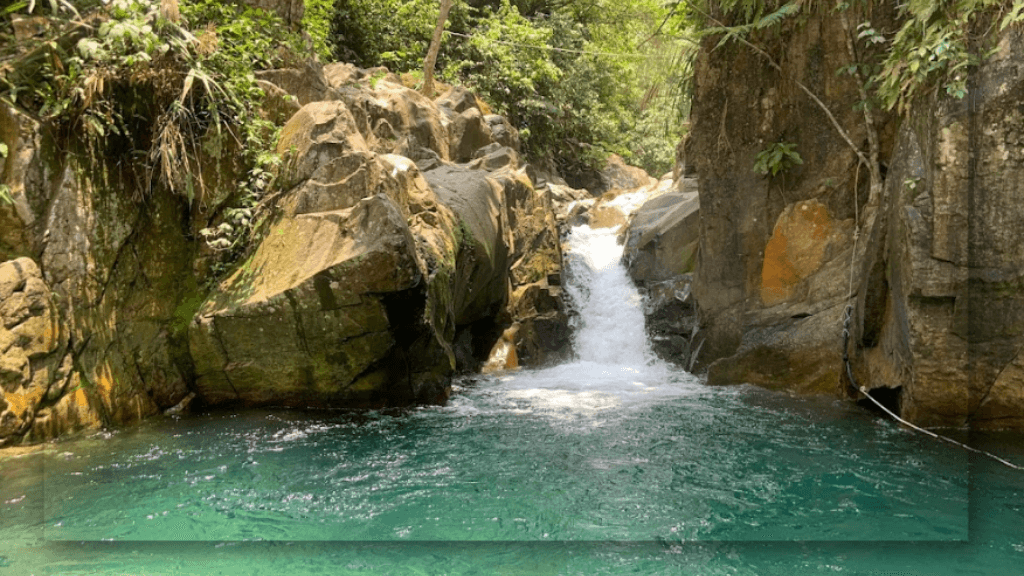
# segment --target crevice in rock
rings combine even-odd
[[[874,262],[865,286],[865,293],[863,301],[861,334],[860,345],[864,348],[872,348],[878,345],[884,323],[884,314],[890,288],[885,277],[885,261],[881,258],[877,258]]]
[[[492,349],[506,328],[510,325],[499,321],[498,317],[491,316],[456,328],[456,335],[454,343],[457,364],[456,371],[464,374],[478,372],[488,358]]]
[[[141,221],[143,217],[143,211],[139,210],[130,231],[120,245],[117,250],[106,277],[102,279],[98,277],[94,278],[101,286],[100,293],[92,304],[97,306],[103,302],[108,288],[118,271],[118,267],[122,256],[127,247],[132,247],[136,244],[135,237]]]
[[[224,358],[224,365],[221,370],[225,379],[231,387],[236,399],[240,399],[240,395],[237,390],[232,381],[227,368],[230,362],[230,359],[227,348],[220,335],[216,325],[216,319],[212,317],[211,322],[210,332],[220,348]]]
[[[395,343],[381,364],[386,367],[391,384],[384,400],[391,405],[404,405],[414,400],[415,394],[412,379],[414,366],[430,366],[429,358],[416,358],[417,353],[426,357],[426,342],[434,338],[429,325],[423,321],[427,299],[421,288],[412,288],[402,291],[378,295],[384,307]]]
[[[870,395],[887,409],[898,416],[901,416],[901,400],[903,389],[902,385],[892,388],[883,386],[867,390]],[[867,397],[857,401],[858,405],[865,408],[874,413],[887,417],[889,416]]]
[[[293,314],[296,326],[296,332],[303,349],[307,356],[310,354],[310,350],[299,308],[299,304],[292,291],[293,290],[287,290],[283,292],[293,310]]]

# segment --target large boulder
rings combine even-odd
[[[699,201],[695,179],[689,179],[682,192],[675,190],[654,197],[643,204],[632,216],[625,230],[623,259],[632,279],[639,284],[664,281],[692,271],[695,263],[699,229]]]
[[[456,324],[463,325],[488,317],[492,317],[506,304],[508,293],[509,250],[513,245],[512,234],[505,209],[505,189],[482,171],[456,166],[446,165],[425,173],[425,177],[441,202],[453,210],[458,219],[458,229],[461,239],[456,265],[455,296],[454,305]]]
[[[557,212],[549,187],[535,188],[523,170],[513,171],[507,167],[490,175],[506,190],[506,211],[514,242],[510,252],[510,266],[511,294],[508,306],[510,319],[517,327],[514,340],[520,365],[544,366],[566,359],[570,351],[570,332],[562,287],[563,264],[559,231],[555,216]]]
[[[641,168],[627,164],[623,158],[616,154],[610,154],[602,167],[598,170],[588,171],[578,175],[569,182],[574,187],[586,189],[595,196],[599,196],[609,192],[620,192],[626,190],[632,190],[657,184],[657,180],[649,175]]]
[[[785,41],[768,43],[773,59],[786,64],[784,76],[765,66],[763,57],[749,49],[712,50],[717,39],[707,38],[695,64],[696,90],[689,137],[683,145],[686,166],[696,168],[700,199],[699,242],[692,291],[702,323],[691,344],[700,349],[695,366],[708,369],[709,383],[753,383],[795,391],[837,394],[842,371],[842,312],[847,303],[851,263],[863,252],[863,241],[853,255],[856,216],[864,227],[869,178],[845,139],[837,134],[829,114],[844,127],[853,142],[868,142],[863,113],[853,105],[860,99],[858,84],[848,75],[837,76],[830,72],[849,64],[843,20],[809,7],[804,24],[784,20],[775,30]],[[791,143],[804,161],[768,177],[753,170],[759,154],[777,142]],[[881,162],[890,158],[897,122],[896,115],[877,113],[876,124]],[[871,22],[882,22],[895,16],[890,6],[875,6]],[[819,100],[812,99],[792,85],[794,79],[814,89]],[[856,6],[843,16],[856,23],[865,19]]]
[[[508,323],[515,325],[510,333],[519,365],[544,365],[563,357],[568,353],[568,322],[564,312],[560,285],[561,255],[558,235],[548,191],[534,187],[523,171],[507,167],[494,172],[486,172],[467,166],[445,166],[426,173],[426,177],[442,201],[457,214],[462,242],[456,265],[454,300],[457,326],[468,342],[463,368],[471,370],[478,366]]]
[[[448,128],[450,140],[449,148],[454,162],[467,162],[475,157],[478,150],[492,144],[497,144],[511,149],[518,153],[520,144],[518,132],[503,116],[488,113],[487,107],[471,92],[463,87],[453,87],[434,101],[444,115]]]
[[[454,367],[450,343],[452,335],[451,286],[456,249],[455,222],[451,212],[441,204],[409,158],[371,153],[356,128],[347,106],[339,101],[308,104],[286,124],[279,146],[282,153],[291,152],[289,182],[296,184],[281,201],[281,214],[267,228],[264,238],[244,264],[219,286],[199,310],[189,332],[189,348],[195,364],[197,393],[209,404],[313,406],[402,404],[417,401],[432,401],[447,394],[444,378]]]
[[[349,109],[354,117],[358,130],[372,151],[380,153],[395,153],[416,160],[432,157],[444,162],[451,158],[449,132],[443,113],[433,102],[417,91],[406,87],[400,83],[399,79],[385,69],[380,69],[379,76],[371,71],[354,70],[351,75],[341,73],[338,69],[328,67],[326,71],[328,82],[334,93]]]

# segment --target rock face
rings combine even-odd
[[[1024,427],[1024,382],[1019,353],[1024,347],[1024,267],[1019,230],[1024,226],[1024,213],[1014,197],[1021,178],[1016,143],[1024,127],[1020,120],[1023,49],[1017,36],[1007,32],[994,56],[972,73],[972,104],[936,96],[916,102],[907,118],[877,113],[874,118],[880,161],[888,170],[880,198],[869,199],[867,174],[819,106],[788,79],[793,78],[812,88],[856,143],[868,143],[863,114],[853,106],[860,98],[850,79],[829,73],[850,63],[841,19],[811,10],[804,23],[781,25],[778,40],[760,39],[788,73],[783,80],[757,54],[742,48],[711,50],[717,39],[708,39],[698,58],[692,131],[686,147],[686,162],[696,167],[700,192],[700,238],[693,290],[702,324],[690,344],[705,342],[698,359],[712,384],[749,382],[783,390],[864,397],[849,387],[843,363],[843,318],[848,303],[853,307],[848,351],[856,380],[912,422],[929,426]],[[774,142],[794,143],[804,162],[770,179],[751,171],[758,153]],[[877,24],[895,19],[888,6],[874,5],[871,20]]]
[[[68,335],[61,325],[52,295],[35,262],[28,258],[19,258],[0,264],[0,389],[0,447],[23,435],[33,439],[45,439],[77,426],[91,424],[95,419],[95,414],[83,389],[80,376],[73,372],[68,347]]]
[[[697,252],[699,225],[699,200],[695,179],[689,179],[682,182],[680,188],[655,197],[643,204],[631,218],[625,234],[624,260],[631,277],[639,284],[663,281],[693,271]]]
[[[518,134],[503,118],[488,114],[472,94],[457,88],[433,102],[405,87],[384,70],[361,70],[342,64],[301,69],[271,71],[261,75],[268,118],[286,120],[278,148],[285,158],[273,188],[258,209],[260,220],[239,260],[224,274],[217,273],[218,254],[207,247],[199,230],[223,222],[224,207],[237,202],[232,164],[206,159],[203,177],[209,185],[202,204],[157,189],[140,202],[130,183],[97,181],[69,157],[60,156],[37,124],[8,107],[0,107],[0,137],[11,151],[2,169],[15,204],[0,204],[0,445],[43,440],[80,428],[126,424],[161,412],[179,414],[189,405],[360,407],[444,401],[455,369],[477,369],[504,332],[511,357],[526,365],[550,362],[568,353],[568,329],[560,292],[561,255],[550,187],[535,187],[518,157]]]
[[[861,280],[854,318],[856,376],[876,386],[883,383],[896,391],[904,414],[915,421],[936,425],[968,423],[974,428],[1023,427],[1024,423],[1024,374],[1020,369],[1020,355],[1024,345],[1024,254],[1020,230],[1024,229],[1024,210],[1019,201],[1019,184],[1024,175],[1018,139],[1024,131],[1022,112],[1024,77],[1018,66],[1024,58],[1024,44],[1016,34],[1004,34],[994,55],[972,75],[973,106],[945,97],[922,102],[902,127],[886,185],[883,203],[869,235],[867,255],[859,271]]]

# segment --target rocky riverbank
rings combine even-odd
[[[519,158],[517,130],[463,89],[455,87],[432,102],[386,71],[336,64],[261,72],[267,116],[285,123],[277,150],[284,159],[273,190],[253,211],[259,222],[237,262],[226,262],[210,240],[231,226],[231,166],[209,157],[207,183],[218,190],[199,207],[180,196],[158,192],[147,197],[104,184],[55,147],[46,129],[13,107],[0,108],[0,138],[11,151],[3,170],[14,204],[0,204],[0,445],[42,441],[76,429],[129,423],[163,412],[178,413],[192,406],[386,407],[444,400],[453,372],[479,369],[502,334],[511,329],[519,363],[538,366],[564,357],[569,351],[567,319],[560,286],[561,254],[552,190]]]

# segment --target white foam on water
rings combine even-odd
[[[623,247],[616,242],[617,228],[593,228],[583,225],[572,229],[566,244],[567,290],[580,317],[574,335],[575,360],[550,368],[506,373],[485,386],[489,396],[505,409],[562,419],[593,415],[606,410],[626,405],[649,404],[671,397],[700,393],[701,389],[696,378],[664,363],[651,352],[645,330],[642,299],[621,262]],[[460,410],[469,407],[457,399],[453,408]]]

